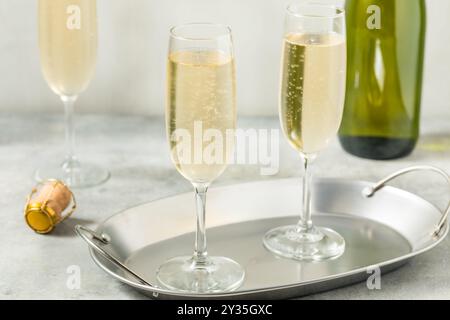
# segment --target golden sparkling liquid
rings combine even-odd
[[[234,61],[232,57],[219,51],[180,51],[170,54],[168,64],[168,90],[166,119],[172,159],[177,169],[184,177],[192,182],[203,183],[212,181],[222,174],[227,165],[233,144],[232,140],[227,139],[227,130],[233,132],[236,125],[235,76]],[[190,137],[190,141],[181,142],[171,138],[177,129],[183,129]],[[211,134],[210,128],[222,136],[222,144],[214,137],[208,137],[208,130]],[[215,145],[215,152],[211,150],[211,145]],[[195,122],[197,127],[195,131]]]
[[[297,150],[305,154],[316,154],[327,146],[328,142],[337,132],[341,123],[344,103],[346,78],[346,45],[344,36],[336,34],[306,34],[290,33],[285,36],[283,52],[280,105],[280,111],[283,130],[291,145]]]
[[[86,89],[93,75],[96,61],[97,45],[96,0],[39,0],[39,41],[41,65],[45,79],[53,91],[59,95],[72,96],[77,95]]]

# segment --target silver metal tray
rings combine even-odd
[[[449,175],[435,167],[422,166],[402,170],[377,183],[328,179],[316,180],[313,190],[315,224],[331,227],[344,236],[347,245],[344,255],[335,260],[310,263],[297,262],[276,257],[264,249],[261,239],[265,232],[273,227],[296,222],[300,208],[300,183],[298,179],[292,179],[249,183],[210,189],[207,202],[208,250],[211,254],[220,254],[236,260],[246,269],[246,278],[242,287],[232,293],[214,294],[190,294],[173,292],[158,287],[155,278],[156,269],[167,259],[179,255],[190,254],[193,249],[195,217],[193,195],[189,193],[163,199],[129,209],[115,215],[99,225],[96,231],[80,226],[76,226],[77,233],[89,244],[91,255],[97,265],[115,278],[155,298],[281,299],[301,296],[331,289],[365,280],[368,276],[367,271],[369,267],[378,266],[382,272],[388,272],[404,264],[407,260],[432,248],[441,242],[448,233],[447,218],[450,206],[443,214],[433,205],[418,196],[384,184],[398,176],[412,171],[427,170],[439,173],[450,183]]]

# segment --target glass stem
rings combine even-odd
[[[312,178],[310,166],[313,160],[314,160],[314,156],[306,155],[302,155],[304,167],[303,189],[302,192],[302,204],[303,206],[300,219],[298,224],[299,232],[309,232],[313,228],[313,224],[311,218],[311,184]]]
[[[206,227],[205,218],[206,194],[209,186],[208,184],[200,184],[194,183],[196,203],[197,217],[197,222],[195,243],[194,260],[197,265],[206,264],[207,256]]]
[[[76,163],[75,148],[75,143],[74,120],[74,105],[77,99],[77,96],[61,96],[61,99],[64,105],[65,111],[65,128],[66,150],[66,163],[72,164]]]

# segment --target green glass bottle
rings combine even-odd
[[[426,21],[426,13],[425,0],[346,0],[347,20],[347,46],[348,52],[347,87],[345,109],[339,136],[341,144],[347,152],[360,157],[379,160],[395,159],[409,155],[413,150],[418,140],[424,52]]]

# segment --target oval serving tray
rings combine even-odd
[[[339,258],[331,261],[307,263],[278,258],[263,248],[262,239],[265,232],[274,227],[297,222],[300,208],[300,183],[298,179],[291,179],[249,183],[210,189],[207,202],[208,250],[211,255],[223,255],[238,261],[246,270],[246,278],[241,288],[234,292],[219,294],[180,293],[159,288],[155,276],[158,266],[171,257],[190,254],[193,249],[195,219],[193,194],[189,193],[159,200],[129,209],[115,215],[105,221],[94,232],[82,226],[76,226],[76,231],[90,246],[91,255],[98,266],[117,279],[154,298],[282,299],[301,296],[331,289],[365,280],[368,276],[367,269],[377,265],[383,273],[394,270],[415,256],[429,250],[441,242],[448,233],[447,217],[450,207],[443,214],[436,207],[420,197],[400,189],[385,186],[387,182],[405,173],[421,170],[429,170],[442,174],[450,184],[448,174],[434,167],[422,166],[405,169],[390,176],[376,184],[367,182],[324,179],[315,181],[313,191],[314,220],[316,225],[331,227],[340,233],[346,240],[346,252]]]

